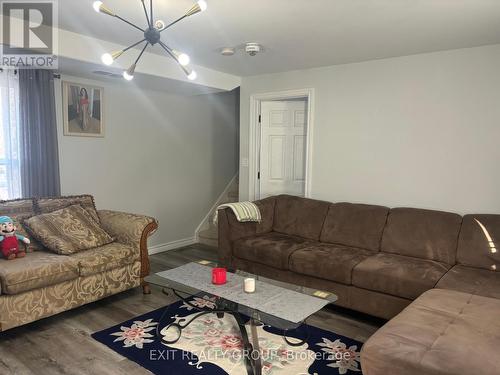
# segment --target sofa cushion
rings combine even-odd
[[[457,242],[462,219],[459,215],[452,213],[445,212],[410,208],[395,208],[390,211],[386,227],[383,234],[381,251],[385,252],[433,260],[446,263],[451,265],[455,265]]]
[[[410,299],[414,299],[424,292],[434,287],[439,280],[448,270],[450,266],[444,263],[423,259],[383,253],[379,253],[364,260],[353,268],[352,284],[358,287]]]
[[[435,288],[448,289],[489,297],[500,299],[500,273],[483,269],[456,265],[443,276],[436,286]]]
[[[336,203],[330,205],[320,237],[320,242],[327,242],[376,251],[380,250],[380,244],[383,231],[387,218],[389,208],[381,206],[360,204],[344,203]]]
[[[22,218],[25,217],[29,217],[35,215],[35,208],[33,199],[18,199],[14,200],[0,200],[0,216],[17,216]]]
[[[229,236],[228,240],[233,241],[245,237],[271,232],[273,224],[276,198],[274,197],[268,197],[254,202],[259,209],[262,218],[261,222],[239,222],[230,208],[223,208],[218,212],[225,211],[228,215],[219,215],[219,223],[225,217],[227,217],[227,223],[221,223],[229,226]]]
[[[65,281],[74,279],[78,277],[78,269],[77,262],[66,256],[53,254],[45,251],[40,251],[27,255],[26,257],[8,261],[4,259],[0,260],[0,279],[3,294],[18,294],[27,291],[52,285]]]
[[[494,271],[500,271],[500,215],[489,215],[484,214],[480,215],[468,215],[464,216],[458,244],[457,257],[457,263],[468,266],[477,267]]]
[[[82,251],[69,256],[76,261],[78,265],[80,276],[88,276],[94,274],[111,270],[115,268],[122,267],[133,263],[139,259],[140,254],[131,247],[126,245],[114,242],[97,248]]]
[[[273,231],[300,237],[313,240],[319,240],[320,235],[325,219],[330,203],[322,201],[286,195],[281,195],[276,198],[276,202]]]
[[[500,373],[500,357],[497,352],[500,345],[500,300],[442,289],[434,289],[425,293],[404,310],[375,333],[364,345],[361,352],[361,361],[363,373],[371,375],[454,375],[461,374],[492,375]]]
[[[98,222],[100,221],[95,205],[94,199],[92,195],[79,195],[77,196],[70,196],[50,198],[39,198],[35,199],[35,206],[37,213],[48,213],[59,210],[66,207],[77,204],[81,205],[92,217],[92,218]]]
[[[300,237],[296,237],[274,232],[265,234],[241,239],[234,242],[233,252],[236,257],[258,263],[264,264],[281,269],[288,269],[289,265],[289,256],[295,251],[312,244],[312,242]]]
[[[315,244],[296,251],[290,257],[290,270],[301,274],[350,285],[352,278],[352,269],[359,263],[374,253],[367,250],[360,249],[328,244]]]
[[[53,212],[32,217],[24,221],[29,230],[46,248],[59,254],[68,255],[79,251],[97,247],[113,242],[113,238],[109,236],[91,216],[88,212],[79,205],[73,205]]]

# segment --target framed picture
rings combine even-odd
[[[63,81],[63,112],[64,136],[104,137],[103,106],[103,88],[86,84]]]

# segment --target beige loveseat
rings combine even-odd
[[[147,239],[158,227],[157,221],[153,218],[145,216],[105,210],[96,211],[92,195],[68,197],[56,198],[24,199],[0,202],[0,214],[12,217],[18,226],[18,231],[24,234],[25,230],[20,223],[25,219],[38,214],[52,212],[71,205],[78,204],[89,211],[102,227],[115,241],[109,244],[70,255],[59,255],[45,249],[28,234],[32,241],[26,257],[9,261],[0,259],[0,332],[18,326],[83,305],[128,289],[142,285],[145,293],[149,293],[149,288],[143,278],[149,274],[149,264],[147,248]]]

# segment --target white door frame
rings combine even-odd
[[[255,200],[259,198],[260,183],[257,174],[259,170],[260,142],[259,116],[261,111],[261,101],[284,100],[303,98],[307,100],[307,114],[306,143],[305,184],[305,197],[311,198],[312,166],[313,132],[314,118],[314,88],[308,89],[302,89],[274,92],[255,94],[250,96],[250,116],[249,139],[249,200]]]

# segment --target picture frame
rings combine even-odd
[[[63,109],[63,132],[64,136],[97,137],[104,137],[104,119],[103,115],[104,93],[104,88],[84,83],[62,81]]]

